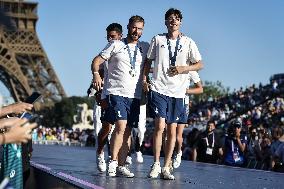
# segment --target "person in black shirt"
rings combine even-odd
[[[216,164],[219,157],[223,155],[222,146],[220,138],[216,132],[214,131],[215,129],[215,122],[213,121],[208,121],[207,126],[205,131],[200,134],[196,142],[193,147],[193,161],[203,162],[208,163],[212,163]]]

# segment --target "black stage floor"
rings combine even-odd
[[[273,189],[271,188],[279,189],[284,188],[284,174],[272,172],[256,170],[215,165],[187,161],[183,161],[180,168],[176,169],[174,173],[176,180],[172,181],[157,179],[152,179],[146,177],[153,160],[152,156],[144,156],[144,163],[140,164],[132,163],[131,168],[135,175],[135,178],[122,178],[116,177],[114,178],[108,177],[103,173],[99,173],[96,168],[96,163],[95,159],[96,155],[95,148],[58,146],[54,145],[34,145],[34,150],[32,158],[32,164],[36,167],[46,170],[54,175],[69,181],[81,188],[91,188],[98,189],[102,188],[113,189],[149,189],[147,188],[179,189],[188,188],[237,189],[247,188],[252,189]]]

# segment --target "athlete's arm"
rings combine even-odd
[[[99,73],[99,68],[101,64],[105,61],[107,61],[100,55],[99,55],[95,57],[92,62],[92,68],[91,66],[93,76],[93,80],[94,88],[98,91],[102,89],[102,79]]]
[[[143,84],[142,82],[143,86],[143,90],[145,91],[149,91],[149,89],[147,81],[148,76],[151,70],[151,65],[153,60],[146,58],[145,60],[143,72],[143,82],[142,80]]]
[[[200,70],[204,67],[202,62],[201,60],[197,62],[196,63],[185,66],[178,66],[170,67],[170,71],[169,69],[171,75],[183,74],[187,74],[190,71],[196,71]]]
[[[203,93],[203,87],[201,82],[201,81],[194,84],[195,86],[196,87],[188,88],[186,90],[186,94],[199,94]]]

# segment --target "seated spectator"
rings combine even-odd
[[[41,142],[46,140],[45,136],[41,128],[40,130],[39,128],[38,133],[38,141]]]
[[[70,134],[67,130],[65,131],[64,132],[64,138],[63,136],[62,141],[66,143],[70,143]]]
[[[56,141],[57,140],[56,135],[56,134],[53,130],[49,130],[46,135],[46,140],[51,141]]]
[[[193,147],[194,145],[197,141],[198,137],[201,132],[196,128],[193,128],[188,134],[186,137],[186,142],[187,146],[184,146],[184,150],[183,154],[185,154],[182,156],[186,158],[184,159],[193,160],[194,158],[194,152]]]
[[[261,159],[261,149],[260,144],[259,135],[256,128],[252,127],[249,130],[249,137],[248,141],[247,150],[246,156],[248,161],[254,161],[255,163]]]
[[[259,167],[263,170],[270,170],[271,168],[271,153],[270,155],[271,151],[270,148],[271,144],[271,140],[269,135],[264,135],[263,139],[260,145],[261,147],[261,167]]]
[[[208,121],[207,126],[205,131],[200,134],[197,141],[194,145],[194,154],[193,161],[196,161],[208,163],[212,163],[216,164],[218,159],[223,155],[222,146],[221,141],[219,136],[215,131],[215,122],[213,121]]]
[[[88,131],[88,136],[86,140],[86,146],[91,147],[92,146],[93,148],[96,144],[96,139],[94,134],[92,134],[94,133],[90,131],[89,133]]]
[[[239,121],[235,121],[231,123],[227,131],[227,135],[225,139],[224,152],[224,164],[226,165],[233,166],[237,166],[241,167],[244,166],[245,159],[244,158],[244,154],[246,147],[246,142],[247,144],[246,138],[244,135],[241,139],[241,124]]]
[[[278,126],[278,127],[273,128],[272,131],[272,139],[273,139],[270,150],[271,150],[271,154],[274,154],[278,147],[281,143],[281,141],[279,140],[282,135],[283,135],[282,128]]]
[[[284,136],[283,132],[284,128],[282,128],[282,135],[279,139],[280,143],[273,155],[273,160],[272,167],[273,165],[273,170],[277,172],[283,172],[284,174]]]

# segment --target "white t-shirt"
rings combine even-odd
[[[180,74],[173,76],[168,76],[168,70],[170,66],[169,55],[169,51],[167,43],[167,39],[166,34],[159,34],[152,39],[150,45],[146,58],[154,60],[153,75],[152,79],[151,88],[154,91],[167,96],[177,98],[185,98],[186,89],[188,86],[188,74]],[[191,38],[181,35],[179,44],[178,48],[175,65],[178,66],[185,66],[190,64],[195,63],[201,60],[201,56],[195,43]],[[172,53],[174,55],[176,43],[176,40],[170,40],[170,44]]]
[[[136,61],[134,67],[135,73],[136,73],[134,77],[130,75],[131,67],[130,59],[128,51],[127,44],[124,43],[124,39],[120,40],[114,40],[109,43],[103,50],[100,54],[104,59],[108,60],[108,83],[106,87],[106,92],[109,94],[117,95],[130,98],[136,98],[141,99],[142,81],[142,73],[146,56],[149,46],[148,42],[138,42],[138,48],[136,57]],[[133,59],[135,50],[136,44],[128,44],[130,51],[131,56]]]

